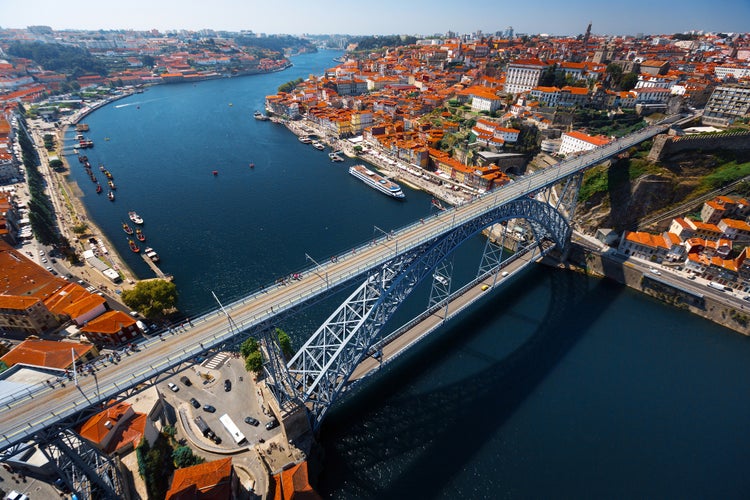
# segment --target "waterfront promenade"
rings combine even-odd
[[[397,158],[392,157],[365,144],[364,150],[358,153],[355,149],[356,145],[345,139],[339,139],[326,135],[325,130],[309,120],[292,121],[278,118],[273,118],[276,122],[284,125],[298,137],[314,135],[335,151],[343,151],[349,158],[358,158],[374,166],[388,178],[405,184],[413,189],[422,190],[451,205],[460,205],[472,199],[473,195],[451,189],[455,183],[449,179],[443,178],[436,174],[424,171],[419,167],[408,164]],[[424,177],[428,176],[429,180]]]
[[[107,254],[102,256],[112,268],[119,272],[123,279],[122,283],[116,285],[97,270],[84,262],[80,265],[66,265],[71,274],[91,284],[96,288],[109,293],[110,298],[119,300],[119,294],[115,291],[131,288],[136,281],[136,277],[117,252],[114,246],[103,231],[91,219],[81,198],[83,194],[75,181],[70,179],[66,171],[79,166],[77,161],[73,162],[62,153],[59,157],[66,169],[59,172],[50,167],[48,151],[42,146],[44,134],[55,134],[59,152],[63,150],[65,132],[69,126],[74,126],[85,115],[107,103],[103,102],[80,111],[64,121],[62,128],[56,128],[41,120],[29,120],[28,131],[36,146],[40,162],[39,168],[47,183],[47,193],[54,207],[60,234],[66,238],[80,254],[88,248],[88,239],[94,237],[107,248]],[[86,232],[77,235],[74,228],[86,225]]]

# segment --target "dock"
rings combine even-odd
[[[156,275],[158,278],[163,279],[169,281],[173,281],[173,275],[164,273],[151,259],[144,254],[140,254],[142,258],[148,265]]]

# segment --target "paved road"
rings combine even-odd
[[[272,317],[284,310],[317,296],[328,288],[344,282],[386,262],[399,253],[416,247],[503,204],[554,184],[568,176],[665,130],[666,124],[647,128],[588,153],[566,160],[555,166],[535,173],[464,205],[416,222],[386,237],[380,238],[303,272],[302,280],[292,280],[285,285],[272,285],[224,308],[241,330],[247,329]],[[237,333],[220,310],[195,320],[187,330],[152,342],[140,352],[123,358],[118,366],[107,366],[92,376],[81,377],[78,388],[69,383],[65,388],[47,389],[9,401],[0,401],[0,450],[31,437],[39,429],[47,426],[88,406],[108,399],[129,387],[148,381],[167,369],[189,359]]]

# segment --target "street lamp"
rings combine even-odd
[[[394,236],[375,225],[373,225],[374,229],[378,231],[379,231],[385,235],[387,241],[394,239]],[[395,253],[398,254],[398,242],[396,239],[395,244]],[[386,246],[389,246],[384,242],[383,244]],[[455,214],[454,212],[454,216],[455,218]]]
[[[330,287],[329,286],[328,272],[326,269],[325,274],[325,276],[320,276],[322,275],[318,272],[314,270],[315,274],[319,277],[324,280],[326,284],[326,288]],[[316,265],[318,269],[322,269],[322,266],[309,255],[305,252],[305,257]]]

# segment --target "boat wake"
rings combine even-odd
[[[165,99],[165,98],[161,97],[163,98],[157,98],[148,100],[129,103],[115,105],[114,107],[116,108],[120,108],[132,106],[137,106],[143,104],[152,102]]]

